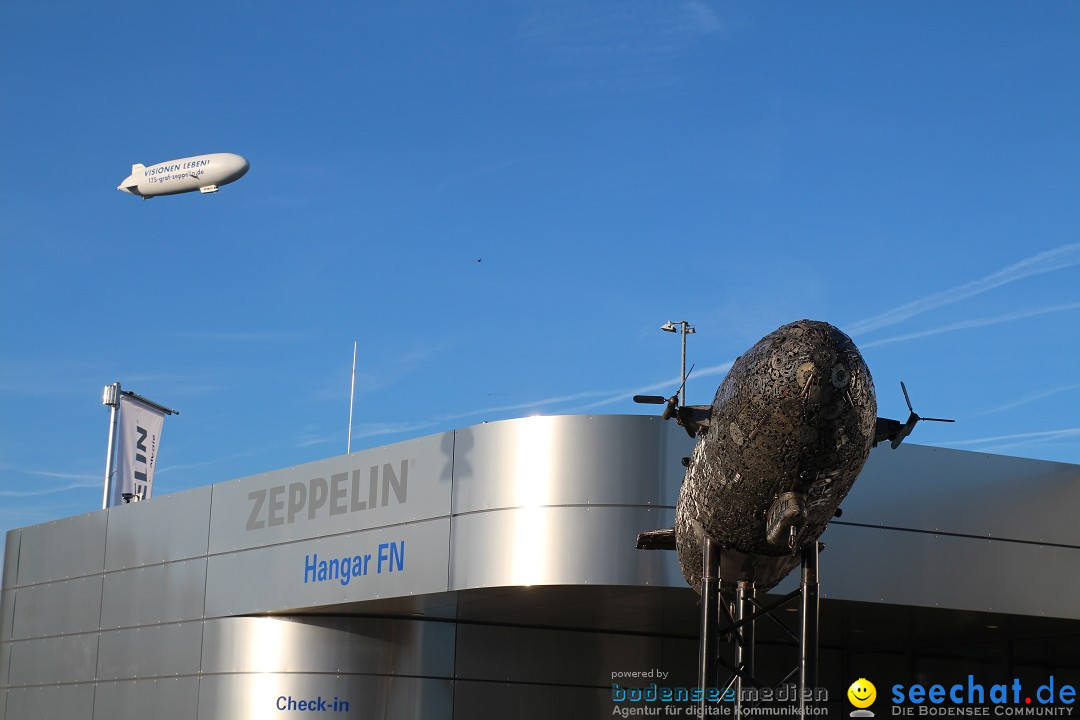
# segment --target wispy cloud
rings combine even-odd
[[[992,436],[966,440],[936,443],[940,446],[946,446],[965,447],[983,445],[979,450],[984,452],[997,451],[1035,444],[1039,444],[1063,440],[1080,439],[1080,427],[1075,427],[1055,430]]]
[[[77,480],[87,482],[103,482],[103,474],[99,476],[88,473],[66,472],[55,472],[25,469],[16,467],[9,465],[0,465],[6,471],[13,471],[22,474],[39,477],[43,477],[70,480]]]
[[[0,497],[21,498],[37,497],[45,495],[51,495],[78,489],[83,489],[99,487],[103,487],[103,480],[100,480],[95,483],[87,482],[81,482],[71,483],[64,485],[48,485],[30,490],[0,490]]]
[[[1011,402],[988,409],[967,417],[980,417],[1006,411],[1018,407],[1047,398],[1074,391],[1080,390],[1080,384],[1074,384],[1054,388],[1027,395]]]
[[[589,398],[598,397],[606,397],[615,392],[625,392],[623,391],[585,391],[568,395],[562,395],[509,405],[490,407],[447,416],[446,420],[454,420],[486,414],[492,415],[521,410],[532,410],[556,404],[570,403]]]
[[[200,468],[234,460],[248,457],[259,454],[263,450],[253,450],[244,452],[237,453],[209,460],[197,462],[176,464],[158,467],[155,472],[159,475],[185,470]]]
[[[296,439],[294,446],[298,448],[304,448],[333,442],[334,438],[329,436],[312,433],[304,433]]]
[[[417,431],[472,417],[483,416],[499,416],[509,412],[533,410],[556,404],[572,402],[586,398],[610,395],[611,391],[588,391],[569,395],[564,395],[509,405],[491,406],[458,413],[445,415],[422,421],[410,421],[395,423],[366,423],[354,426],[352,435],[353,439]],[[312,436],[301,440],[301,446],[332,442],[337,438]]]
[[[171,335],[176,338],[202,340],[221,342],[237,342],[241,343],[258,342],[271,342],[278,343],[299,342],[304,338],[303,334],[298,332],[245,330],[246,331],[223,331],[219,332],[203,331],[189,331],[173,333]]]
[[[565,82],[577,90],[604,87],[622,91],[646,89],[673,84],[678,81],[674,62],[692,51],[697,41],[720,34],[724,28],[722,20],[709,3],[697,0],[675,3],[656,3],[639,0],[619,0],[614,2],[587,5],[575,2],[544,3],[524,19],[520,29],[520,38],[529,46],[537,49],[550,64],[573,72]]]
[[[671,378],[649,385],[630,388],[584,391],[507,405],[491,406],[443,416],[424,421],[393,423],[368,423],[354,427],[352,439],[417,431],[469,418],[483,416],[496,418],[505,414],[520,411],[536,411],[553,406],[570,405],[559,410],[568,413],[585,412],[592,409],[630,400],[635,395],[657,390],[674,391],[680,382],[680,378]],[[723,364],[694,370],[691,378],[696,379],[727,373],[733,362]],[[307,443],[332,442],[332,438],[313,438]],[[571,405],[577,402],[599,398],[582,405]]]
[[[936,335],[974,328],[1010,322],[1046,314],[1076,310],[1080,309],[1080,303],[1063,304],[1010,313],[994,317],[975,319],[954,323],[936,328],[899,335],[858,344],[863,349]]]
[[[673,392],[678,389],[682,378],[673,378],[668,380],[643,387],[636,388],[632,390],[622,390],[606,393],[603,399],[589,404],[575,407],[570,409],[571,412],[581,412],[616,403],[631,400],[634,395],[647,393],[652,391],[661,390]],[[731,368],[733,360],[722,364],[693,370],[691,377],[695,380],[720,374],[726,374]]]
[[[860,335],[899,323],[917,315],[978,295],[1019,280],[1080,264],[1080,243],[1073,243],[1042,252],[979,279],[925,296],[870,318],[854,323],[847,328],[849,335]]]
[[[354,427],[353,434],[353,439],[412,432],[429,428],[436,426],[444,422],[443,418],[426,421],[391,423],[366,423]]]
[[[440,343],[431,343],[394,356],[392,364],[386,364],[381,367],[372,369],[366,365],[363,346],[358,349],[357,385],[357,392],[369,392],[391,386],[395,383],[450,347],[452,343],[445,341]],[[334,395],[339,394],[339,390],[335,390]]]

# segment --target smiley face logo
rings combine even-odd
[[[861,678],[852,683],[847,692],[848,699],[854,707],[864,709],[873,704],[876,698],[876,688],[871,682],[864,678]]]

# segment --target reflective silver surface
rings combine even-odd
[[[456,590],[478,587],[565,584],[633,585],[670,585],[682,582],[673,553],[638,551],[634,546],[637,534],[643,527],[665,527],[673,522],[674,510],[633,507],[554,507],[540,506],[457,515],[453,520],[450,588]]]
[[[651,416],[536,416],[475,426],[457,431],[455,449],[454,514],[499,508],[528,507],[550,505],[648,505],[673,507],[685,469],[680,458],[689,455],[694,443],[680,427]]]
[[[895,604],[1080,619],[1080,549],[933,534],[833,525],[822,538],[827,547],[820,560],[823,597]]]
[[[184,492],[157,497],[148,502],[116,506],[109,511],[105,564],[106,571],[117,570],[203,556],[207,554],[210,507],[211,485]]]
[[[10,661],[11,650],[13,643],[7,642],[0,645],[0,688],[6,687],[9,683]],[[3,703],[0,703],[1,708]]]
[[[97,675],[100,680],[126,680],[140,678],[151,678],[181,675],[196,675],[200,672],[202,648],[202,620],[192,622],[155,625],[100,632],[97,666]]]
[[[181,677],[131,681],[98,683],[94,701],[94,720],[195,720],[198,716],[199,687],[200,681],[198,677]]]
[[[14,615],[14,603],[16,591],[12,589],[0,591],[0,638],[7,639],[12,638]],[[0,675],[0,682],[4,677]]]
[[[104,566],[104,557],[108,511],[93,512],[22,529],[19,550],[17,584],[22,585],[77,577],[101,572]]]
[[[0,584],[0,588],[7,588],[16,586],[17,578],[18,562],[20,547],[21,529],[7,531],[5,538],[4,566],[2,572],[2,584]]]
[[[9,689],[6,708],[6,720],[56,719],[71,720],[93,720],[94,696],[94,684],[85,684],[46,686]]]
[[[349,703],[348,715],[342,713],[338,716],[393,720],[401,718],[449,720],[453,717],[454,690],[451,680],[357,675],[230,675],[206,676],[202,679],[199,691],[199,719],[259,720],[289,715],[279,712],[279,703],[287,703],[290,698],[296,700],[321,698],[329,703],[336,701]],[[309,716],[319,717],[321,713]]]
[[[100,628],[107,629],[200,619],[203,614],[204,586],[207,562],[204,557],[105,574]]]
[[[367,717],[488,718],[494,710],[507,717],[611,716],[610,691],[604,675],[648,663],[692,680],[697,628],[697,599],[682,578],[673,553],[636,551],[636,532],[671,525],[681,463],[693,442],[676,427],[645,417],[554,417],[492,423],[229,483],[8,533],[0,607],[0,709],[0,720],[71,717],[120,718],[286,718],[275,706],[281,696],[347,699]],[[823,638],[837,645],[869,606],[882,635],[892,631],[891,613],[909,612],[911,627],[923,627],[932,607],[1009,612],[1009,622],[1079,615],[1080,529],[1070,520],[1080,486],[1080,467],[904,445],[899,451],[874,454],[855,491],[822,539]],[[379,544],[406,542],[402,571],[304,583],[305,565],[313,555],[322,561],[371,553],[376,564]],[[371,467],[376,468],[376,509],[328,513],[370,498],[323,498],[309,519],[308,494],[334,490],[333,476],[359,468],[358,487],[370,492]],[[251,493],[276,487],[281,506],[260,518],[281,523],[250,531]],[[935,639],[966,613],[951,612],[928,631]],[[169,529],[140,548],[131,544],[156,527]],[[396,503],[403,477],[401,462],[407,463],[407,503]],[[54,549],[78,546],[69,559]],[[889,643],[905,642],[905,627]]]
[[[22,588],[16,590],[12,640],[96,631],[100,616],[102,575],[91,576]]]
[[[632,670],[650,668],[661,655],[662,637],[549,630],[541,633],[534,628],[463,624],[458,629],[456,670],[459,677],[476,680],[557,685],[579,685],[610,686],[613,670]],[[529,652],[519,652],[527,646]]]
[[[453,432],[439,434],[293,467],[216,485],[212,502],[210,549],[213,554],[449,515],[453,466],[454,436]]]
[[[340,673],[440,677],[449,678],[453,675],[454,659],[455,625],[451,623],[360,617],[297,617],[228,618],[207,621],[205,635],[202,666],[204,673]]]
[[[496,717],[514,718],[518,720],[547,720],[551,718],[604,718],[612,716],[611,687],[599,688],[548,686],[538,685],[460,681],[455,686],[454,702],[456,718],[491,718],[493,707],[500,714]]]
[[[443,518],[303,541],[211,557],[209,561],[206,590],[206,617],[284,610],[357,601],[382,597],[446,591],[450,520]],[[331,563],[346,560],[354,572],[333,574]],[[324,581],[317,574],[323,562],[329,571]],[[361,564],[364,575],[356,576],[354,561]],[[396,548],[404,551],[391,557]],[[309,563],[317,569],[309,573]]]
[[[844,502],[842,521],[878,524],[933,531],[937,530],[986,537],[1020,539],[1080,547],[1080,525],[1076,521],[1076,510],[1080,505],[1080,466],[905,444],[893,452],[873,452],[856,491]]]
[[[82,682],[95,679],[95,670],[98,645],[97,633],[77,634],[79,635],[57,636],[11,643],[11,666],[9,682],[10,686]]]

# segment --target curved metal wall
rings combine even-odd
[[[493,706],[506,714],[611,711],[604,675],[617,666],[677,665],[693,655],[693,641],[667,624],[667,605],[688,593],[672,553],[636,551],[633,541],[640,530],[672,526],[674,504],[692,442],[678,426],[645,416],[529,417],[466,428],[9,532],[0,600],[0,718],[286,718],[308,700],[350,705],[341,717],[488,717]],[[1070,515],[1080,500],[1080,467],[906,446],[895,452],[877,450],[826,538],[821,570],[825,597],[1080,618],[1080,533]],[[1006,582],[987,588],[981,579],[1004,575],[1060,591],[1036,596]]]

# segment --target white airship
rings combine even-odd
[[[236,181],[248,171],[250,164],[243,156],[232,153],[212,153],[159,163],[148,167],[141,164],[132,165],[131,175],[118,186],[118,190],[145,198],[197,191],[203,193],[216,193],[220,186]]]

